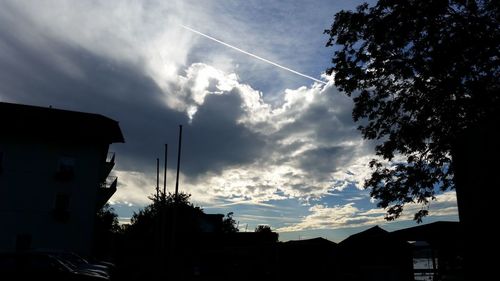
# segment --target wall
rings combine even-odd
[[[84,254],[88,254],[91,247],[93,223],[97,190],[99,186],[99,172],[107,153],[108,145],[79,144],[35,143],[28,140],[2,139],[0,143],[0,149],[3,153],[3,171],[0,175],[0,217],[2,218],[0,236],[0,250],[15,250],[18,234],[31,236],[31,247],[35,248],[72,250]],[[74,158],[74,175],[71,179],[65,180],[56,179],[55,175],[62,157]],[[61,220],[56,220],[53,213],[56,203],[57,194],[67,194],[69,199],[67,222],[64,215]]]

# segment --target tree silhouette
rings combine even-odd
[[[233,212],[229,212],[223,219],[222,224],[222,232],[227,233],[232,233],[239,232],[239,230],[236,225],[236,221],[233,218]]]
[[[120,226],[118,220],[118,216],[115,212],[114,208],[111,207],[109,203],[106,203],[102,208],[97,211],[96,215],[96,219],[95,223],[97,228],[102,229],[108,232],[115,233],[119,232],[120,230]]]
[[[483,123],[499,112],[500,42],[500,5],[498,1],[473,1],[449,0],[413,1],[381,0],[372,8],[366,3],[357,7],[356,11],[342,11],[336,14],[331,28],[325,31],[330,37],[326,45],[334,47],[333,66],[326,71],[334,76],[335,86],[354,99],[353,120],[362,122],[359,128],[365,139],[376,140],[376,154],[381,157],[370,162],[373,173],[365,182],[365,188],[371,188],[371,196],[378,199],[378,207],[388,208],[385,219],[392,220],[399,217],[405,204],[414,202],[421,204],[422,208],[414,217],[419,223],[428,214],[427,207],[437,192],[454,188],[454,168],[451,155],[453,143],[466,129]]]
[[[170,231],[172,226],[172,221],[174,212],[174,208],[176,208],[177,224],[178,231],[189,232],[196,232],[198,227],[194,218],[197,215],[203,214],[203,210],[199,207],[192,204],[189,200],[191,195],[186,193],[181,192],[176,195],[172,193],[155,195],[148,198],[152,199],[152,203],[133,215],[131,219],[131,223],[127,230],[127,231],[133,235],[145,236],[144,235],[152,237],[154,233],[159,231],[160,227],[159,224],[166,224],[168,228],[165,230]]]
[[[94,255],[100,257],[104,257],[110,255],[112,250],[113,243],[116,237],[120,233],[121,229],[118,220],[118,216],[110,205],[107,202],[102,208],[97,211],[94,222],[94,236],[93,251]]]
[[[255,232],[264,233],[271,233],[272,231],[270,226],[268,225],[259,225],[255,228]]]
[[[279,237],[278,233],[272,231],[271,227],[268,225],[259,225],[255,228],[254,232],[261,236],[267,237],[271,240],[269,241],[277,242]]]

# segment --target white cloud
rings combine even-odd
[[[335,180],[335,190],[341,191],[347,187],[351,184],[360,189],[363,189],[364,181],[371,176],[372,171],[369,167],[368,162],[374,157],[371,155],[360,155],[357,157],[355,157],[349,165],[338,171],[334,172],[333,177]]]
[[[334,229],[372,225],[382,225],[387,223],[384,218],[386,210],[379,208],[375,208],[367,210],[363,210],[356,207],[356,203],[352,202],[341,206],[328,207],[324,205],[316,205],[309,208],[310,215],[305,216],[299,223],[293,223],[277,229],[278,232],[288,232],[312,229]],[[454,191],[450,191],[436,196],[436,200],[432,203],[430,211],[430,216],[449,216],[457,215],[456,196]],[[416,204],[408,204],[399,220],[413,220],[413,214],[422,207]]]
[[[354,203],[349,203],[342,206],[327,207],[323,205],[317,205],[313,206],[308,210],[312,213],[303,218],[301,222],[276,229],[279,232],[288,232],[312,229],[330,229],[363,225],[369,220],[374,220],[366,216],[360,216],[360,210],[356,207]]]
[[[113,172],[118,178],[118,189],[110,201],[114,204],[118,203],[130,205],[145,205],[151,203],[147,197],[155,193],[156,179],[153,175],[146,175],[142,173],[131,171],[115,171]]]
[[[458,215],[458,210],[455,191],[448,191],[441,194],[436,195],[436,200],[430,202],[429,209],[429,213],[434,216]],[[410,204],[405,207],[404,212],[402,216],[406,219],[413,219],[413,214],[422,208],[419,204]]]

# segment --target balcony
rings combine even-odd
[[[100,177],[101,181],[105,181],[106,179],[109,175],[115,164],[115,153],[113,152],[109,152],[107,155],[104,165],[103,165],[101,170]]]
[[[117,177],[115,176],[108,176],[104,182],[100,183],[100,189],[112,189],[116,190],[117,182]]]
[[[108,176],[100,185],[98,190],[97,203],[97,207],[98,209],[102,207],[112,196],[116,191],[117,189],[117,177],[115,176]]]

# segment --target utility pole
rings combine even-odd
[[[159,158],[156,159],[157,169],[156,186],[156,200],[160,199],[159,198]]]
[[[166,188],[167,170],[167,160],[168,148],[168,144],[165,144],[165,148],[164,157],[165,157],[164,162],[164,179],[163,194],[165,200],[166,198]]]
[[[166,191],[167,169],[167,164],[168,148],[168,144],[165,144],[164,159],[164,168],[163,189],[163,193],[160,203],[161,201],[160,208],[160,220],[161,224],[160,231],[160,239],[161,243],[160,247],[161,251],[161,256],[163,260],[163,264],[164,263],[168,260],[166,252],[166,238],[167,230],[166,232],[167,215],[166,210],[167,206],[166,197]],[[159,161],[158,163],[158,168],[159,170]],[[159,171],[158,170],[158,175],[159,175]]]
[[[177,201],[178,191],[179,180],[180,162],[181,153],[182,137],[182,125],[179,125],[179,135],[178,152],[177,165],[176,178],[175,195]]]
[[[176,245],[177,225],[178,199],[178,190],[179,182],[180,162],[181,153],[182,137],[182,125],[179,125],[179,134],[178,153],[177,162],[176,181],[174,203],[173,213],[172,228],[171,239],[170,244],[172,262],[171,266],[173,266],[173,271],[174,278],[178,276],[179,272],[178,265],[179,267],[179,262],[176,258]]]
[[[156,242],[158,243],[157,254],[161,254],[163,249],[163,230],[162,221],[158,219],[156,219],[155,222],[155,226],[157,231],[156,234]],[[154,201],[152,203],[157,205],[154,207],[158,207],[160,198],[159,197],[159,158],[156,158],[156,197]],[[160,214],[160,219],[161,219],[162,214]]]

